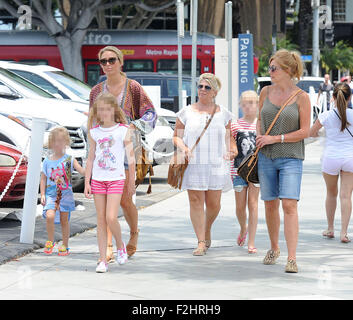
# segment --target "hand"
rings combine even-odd
[[[45,206],[46,200],[46,196],[45,195],[41,195],[41,205],[44,206]]]
[[[233,151],[229,151],[222,157],[226,160],[232,160],[236,157],[236,153]]]
[[[267,135],[258,135],[256,138],[256,147],[261,148],[267,145],[275,143],[274,138],[273,136]]]
[[[91,188],[90,184],[86,184],[88,185],[85,185],[84,194],[86,198],[91,199]]]
[[[190,149],[187,147],[185,147],[183,151],[184,155],[186,160],[189,161],[193,156],[193,154],[192,154]]]

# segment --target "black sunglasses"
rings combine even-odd
[[[117,60],[117,58],[115,57],[114,57],[107,59],[102,59],[98,61],[104,66],[108,64],[106,63],[109,63],[111,65],[115,64]]]
[[[268,67],[268,72],[274,72],[281,69],[280,67],[277,67],[273,65],[272,65]]]
[[[198,85],[197,89],[198,88],[199,89],[203,89],[203,88],[208,91],[212,89],[210,86],[206,85]]]

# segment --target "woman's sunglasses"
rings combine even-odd
[[[103,66],[107,65],[108,62],[111,65],[115,64],[117,60],[117,58],[115,57],[111,57],[113,58],[105,59],[100,59],[99,61]]]
[[[273,65],[272,65],[268,67],[268,72],[274,72],[281,69],[280,67],[277,67]]]
[[[197,89],[198,88],[199,89],[203,89],[203,88],[208,91],[210,91],[212,88],[210,86],[206,85],[198,85]]]

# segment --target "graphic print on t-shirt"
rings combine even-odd
[[[64,163],[59,164],[56,168],[52,167],[50,172],[49,179],[50,181],[54,182],[59,189],[64,190],[68,189],[71,178],[71,157],[68,157],[67,159],[62,162]]]
[[[256,132],[239,130],[236,137],[236,141],[238,150],[238,154],[236,158],[234,160],[234,168],[238,168],[241,162],[251,151],[255,149],[256,145]]]
[[[112,136],[110,135],[109,137],[105,137],[102,139],[98,139],[99,148],[103,150],[101,156],[98,160],[98,166],[102,169],[112,171],[117,170],[115,169],[117,168],[112,165],[116,163],[116,159],[110,149],[114,144],[115,142]]]

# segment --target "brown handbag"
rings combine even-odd
[[[257,163],[258,161],[258,156],[259,148],[256,148],[255,151],[254,151],[245,157],[238,167],[237,170],[238,175],[243,179],[248,182],[255,183],[259,183]],[[293,98],[303,90],[300,89],[294,93],[285,103],[278,112],[275,117],[265,134],[266,135],[268,135],[272,129],[280,114],[287,105],[292,98]]]
[[[182,189],[181,188],[184,174],[186,169],[188,165],[188,160],[186,159],[184,154],[178,149],[174,152],[174,154],[169,165],[168,174],[168,181],[167,179],[168,184],[174,188]],[[192,154],[197,145],[206,131],[212,120],[214,115],[217,108],[217,105],[215,105],[214,109],[210,118],[207,122],[202,132],[196,141],[192,149],[191,148],[191,152]]]

